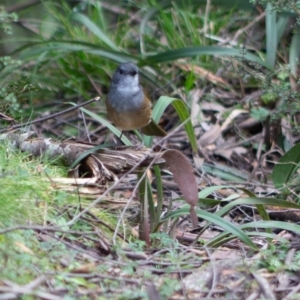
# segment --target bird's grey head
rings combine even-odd
[[[133,89],[137,90],[139,87],[139,81],[138,68],[135,64],[130,62],[125,62],[127,63],[122,63],[119,65],[112,78],[112,84],[118,86],[119,89]]]
[[[143,90],[139,82],[138,68],[135,64],[130,62],[121,63],[113,75],[107,98],[111,106],[115,109],[120,112],[125,111],[135,110],[139,108],[143,104],[144,96]]]

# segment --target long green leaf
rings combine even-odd
[[[30,60],[43,54],[44,59],[50,59],[54,61],[62,57],[71,52],[76,52],[80,51],[86,53],[92,54],[113,61],[117,63],[121,63],[130,61],[138,65],[141,65],[138,58],[129,54],[122,52],[109,49],[90,43],[73,40],[63,41],[47,41],[39,42],[34,41],[21,47],[14,51],[14,54],[19,54],[21,59],[25,61]],[[138,72],[148,81],[157,86],[157,82],[154,77],[150,73],[146,71],[141,68]],[[56,55],[53,54],[53,50],[57,52]],[[46,53],[49,53],[49,57],[47,57]],[[21,66],[15,66],[16,69]]]
[[[293,147],[285,154],[284,154],[275,166],[273,170],[272,175],[273,182],[276,188],[280,188],[284,187],[286,183],[290,180],[292,176],[296,171],[299,167],[300,159],[300,142]]]
[[[215,163],[214,165],[206,163],[205,162],[202,166],[202,168],[203,172],[211,174],[214,176],[219,177],[225,180],[229,181],[240,182],[244,182],[248,180],[249,174],[240,171],[235,168],[228,167],[224,165]]]
[[[157,188],[157,203],[155,217],[155,226],[159,223],[161,214],[162,213],[163,203],[164,194],[163,193],[163,185],[161,173],[160,167],[158,165],[154,165],[153,168],[155,172]]]
[[[277,206],[287,208],[300,209],[300,205],[287,201],[274,198],[266,198],[251,197],[247,198],[241,198],[236,200],[229,203],[223,207],[217,212],[216,213],[217,215],[222,216],[226,215],[231,209],[239,205],[260,205]]]
[[[252,222],[244,224],[239,226],[240,229],[251,229],[264,228],[264,229],[268,228],[273,229],[277,228],[285,230],[292,231],[298,234],[300,234],[300,225],[298,225],[294,223],[278,221],[254,221],[256,222]]]
[[[210,186],[205,188],[198,193],[198,197],[201,198],[205,198],[211,194],[212,193],[219,190],[224,189],[235,188],[237,187],[226,185],[220,185],[216,186]]]
[[[268,65],[274,69],[275,65],[276,58],[277,52],[277,36],[276,15],[276,11],[273,7],[271,3],[270,2],[267,4],[266,15],[266,61]]]
[[[276,50],[278,47],[278,45],[285,32],[286,28],[287,25],[289,20],[291,19],[292,15],[290,14],[282,14],[278,16],[278,19],[276,25],[277,37],[277,41]]]
[[[257,63],[268,68],[272,71],[272,67],[267,62],[263,61],[260,57],[249,52],[239,49],[229,48],[214,46],[198,46],[196,47],[190,47],[173,50],[169,50],[158,54],[152,55],[147,56],[143,64],[150,64],[171,61],[182,58],[199,56],[200,55],[226,56],[230,56],[237,57]]]
[[[108,37],[102,30],[101,28],[100,28],[94,23],[86,16],[82,14],[78,13],[73,13],[71,16],[72,19],[79,22],[85,26],[110,48],[116,51],[119,51],[119,49]]]
[[[197,144],[196,139],[191,121],[189,119],[190,115],[188,109],[186,105],[182,100],[165,96],[161,96],[156,103],[153,110],[153,118],[155,122],[158,122],[162,115],[165,109],[171,104],[172,104],[178,115],[181,121],[186,123],[184,126],[185,129],[189,140],[191,144],[192,148],[194,152],[197,152]],[[145,137],[144,139],[145,145],[150,146],[152,142],[153,137]]]
[[[139,234],[139,238],[145,241],[148,247],[149,245],[150,247],[150,228],[149,211],[148,207],[149,203],[149,197],[148,199],[149,193],[148,194],[149,187],[148,183],[149,181],[146,175],[140,183],[139,188],[140,211],[140,219]],[[138,175],[138,179],[140,179],[143,173],[144,172],[139,172]],[[153,215],[151,216],[154,216],[154,212]]]
[[[277,221],[254,221],[256,222],[252,222],[238,226],[241,230],[250,229],[254,229],[255,231],[259,228],[267,229],[271,229],[278,228],[295,232],[300,233],[300,226],[298,225],[285,222]],[[229,236],[228,232],[224,232],[215,237],[209,241],[206,245],[208,247],[216,247],[225,243],[235,238],[235,236]],[[276,238],[271,236],[270,237],[270,233],[262,232],[257,232],[258,237],[259,236],[264,236],[270,238]],[[247,232],[248,235],[256,235],[252,232]]]
[[[299,26],[297,26],[297,30],[294,31],[290,47],[289,56],[289,64],[291,69],[291,73],[297,78],[298,69],[300,52],[300,37]]]
[[[115,51],[111,49],[107,49],[94,44],[83,42],[71,40],[63,41],[53,41],[49,40],[51,41],[47,41],[32,43],[28,44],[21,47],[14,51],[14,53],[20,53],[20,59],[24,59],[28,58],[32,59],[35,55],[39,55],[47,51],[51,51],[55,50],[64,53],[64,52],[81,51],[97,55],[119,63],[130,61],[136,63],[138,62],[138,59],[133,56],[119,51]]]
[[[153,232],[153,230],[156,225],[156,212],[154,203],[153,192],[149,178],[146,175],[145,178],[147,186],[147,200],[148,204],[149,208],[149,213],[150,221],[149,219],[150,227],[150,232]],[[146,208],[147,210],[148,208],[148,207]]]
[[[222,232],[224,233],[221,233],[209,241],[204,245],[207,247],[211,247],[216,248],[236,238],[235,236],[231,235],[227,232]],[[265,237],[269,240],[273,240],[274,239],[279,241],[282,243],[287,243],[289,242],[285,239],[275,234],[267,232],[251,232],[247,231],[247,235],[250,237],[252,236]],[[267,229],[272,229],[270,228],[264,228]],[[255,230],[257,228],[256,226]]]
[[[256,246],[245,233],[236,226],[224,219],[215,214],[210,213],[202,210],[196,209],[196,213],[199,217],[204,219],[217,225],[223,228],[227,231],[233,235],[238,238],[254,250],[258,250]],[[182,208],[168,214],[161,220],[161,224],[170,218],[174,218],[179,217],[183,215],[189,214],[189,208]]]
[[[80,108],[82,111],[90,116],[105,126],[111,131],[119,138],[121,134],[121,131],[114,126],[108,121],[100,116],[84,108]],[[132,144],[128,138],[124,135],[123,134],[121,139],[123,143],[127,146],[132,146]]]
[[[236,200],[229,203],[218,211],[214,215],[221,218],[222,217],[226,215],[231,209],[239,205],[260,205],[277,206],[287,208],[300,209],[300,205],[290,202],[273,198],[254,198],[250,197],[248,198],[241,198]],[[183,214],[188,214],[189,212],[189,208],[187,204],[180,209],[176,211],[166,214],[164,218],[161,219],[161,223],[162,223],[171,218],[180,216]],[[208,198],[201,199],[200,197],[199,201],[200,203],[204,202]],[[217,236],[221,239],[223,239],[221,235]],[[216,242],[217,238],[217,237],[212,241]],[[223,234],[227,236],[228,232]],[[271,223],[274,221],[267,221]],[[209,221],[214,223],[216,223],[213,221]],[[209,224],[205,226],[206,228]],[[209,220],[207,219],[203,217],[204,219]]]

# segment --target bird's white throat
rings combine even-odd
[[[129,86],[122,87],[118,86],[117,88],[118,92],[125,95],[125,94],[127,95],[136,94],[139,90],[140,89],[139,85],[133,87]]]
[[[129,95],[137,93],[140,89],[138,74],[133,77],[126,75],[123,80],[121,85],[120,82],[117,86],[117,88],[118,92],[124,94]]]

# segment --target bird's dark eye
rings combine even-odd
[[[130,72],[131,77],[132,76],[134,76],[138,73],[135,71],[136,70]]]
[[[124,74],[124,70],[123,72],[122,68],[119,72],[120,74]]]

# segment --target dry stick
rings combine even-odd
[[[299,284],[293,288],[289,294],[287,294],[285,298],[282,299],[284,300],[292,299],[292,296],[298,293],[300,289],[300,284]]]
[[[123,9],[117,6],[111,5],[111,3],[107,3],[103,2],[101,3],[101,7],[102,7],[107,10],[118,15],[122,14],[123,15],[129,15],[129,19],[128,21],[129,23],[133,21],[138,21],[139,23],[141,22],[141,18],[140,13],[138,10],[136,13],[131,13],[127,10],[129,9]],[[95,0],[94,2],[96,2]]]
[[[90,135],[88,130],[86,121],[85,116],[83,111],[79,112],[81,113],[81,115],[85,129],[86,130],[87,138],[90,144],[91,143],[92,143]]]
[[[8,116],[3,113],[0,112],[0,118],[8,122],[11,122],[16,121],[14,119]]]
[[[36,120],[30,121],[25,123],[14,125],[13,126],[0,129],[0,133],[6,132],[24,127],[25,126],[36,124],[56,117],[71,111],[99,100],[101,98],[97,96],[98,97],[96,97],[81,104],[79,104],[75,106],[56,113],[46,117],[40,118]]]
[[[246,26],[238,30],[234,37],[233,37],[232,41],[236,41],[241,34],[249,29],[254,25],[265,17],[266,13],[267,12],[263,12],[262,14],[258,16],[251,22]]]
[[[205,246],[204,245],[204,249],[205,249],[208,256],[212,265],[213,278],[212,279],[211,287],[208,294],[207,295],[204,299],[208,299],[208,298],[212,297],[213,292],[216,287],[217,283],[218,271],[216,266],[212,257],[209,249]]]
[[[54,231],[71,234],[80,235],[96,235],[95,231],[90,231],[82,232],[84,231],[80,231],[64,230],[59,228],[65,225],[57,226],[50,226],[30,225],[20,225],[18,226],[17,226],[6,228],[2,230],[0,230],[0,234],[4,234],[12,231],[21,230],[30,230],[49,231]]]
[[[23,286],[23,288],[28,289],[30,291],[34,289],[44,282],[47,278],[44,274],[36,278],[27,284]]]

